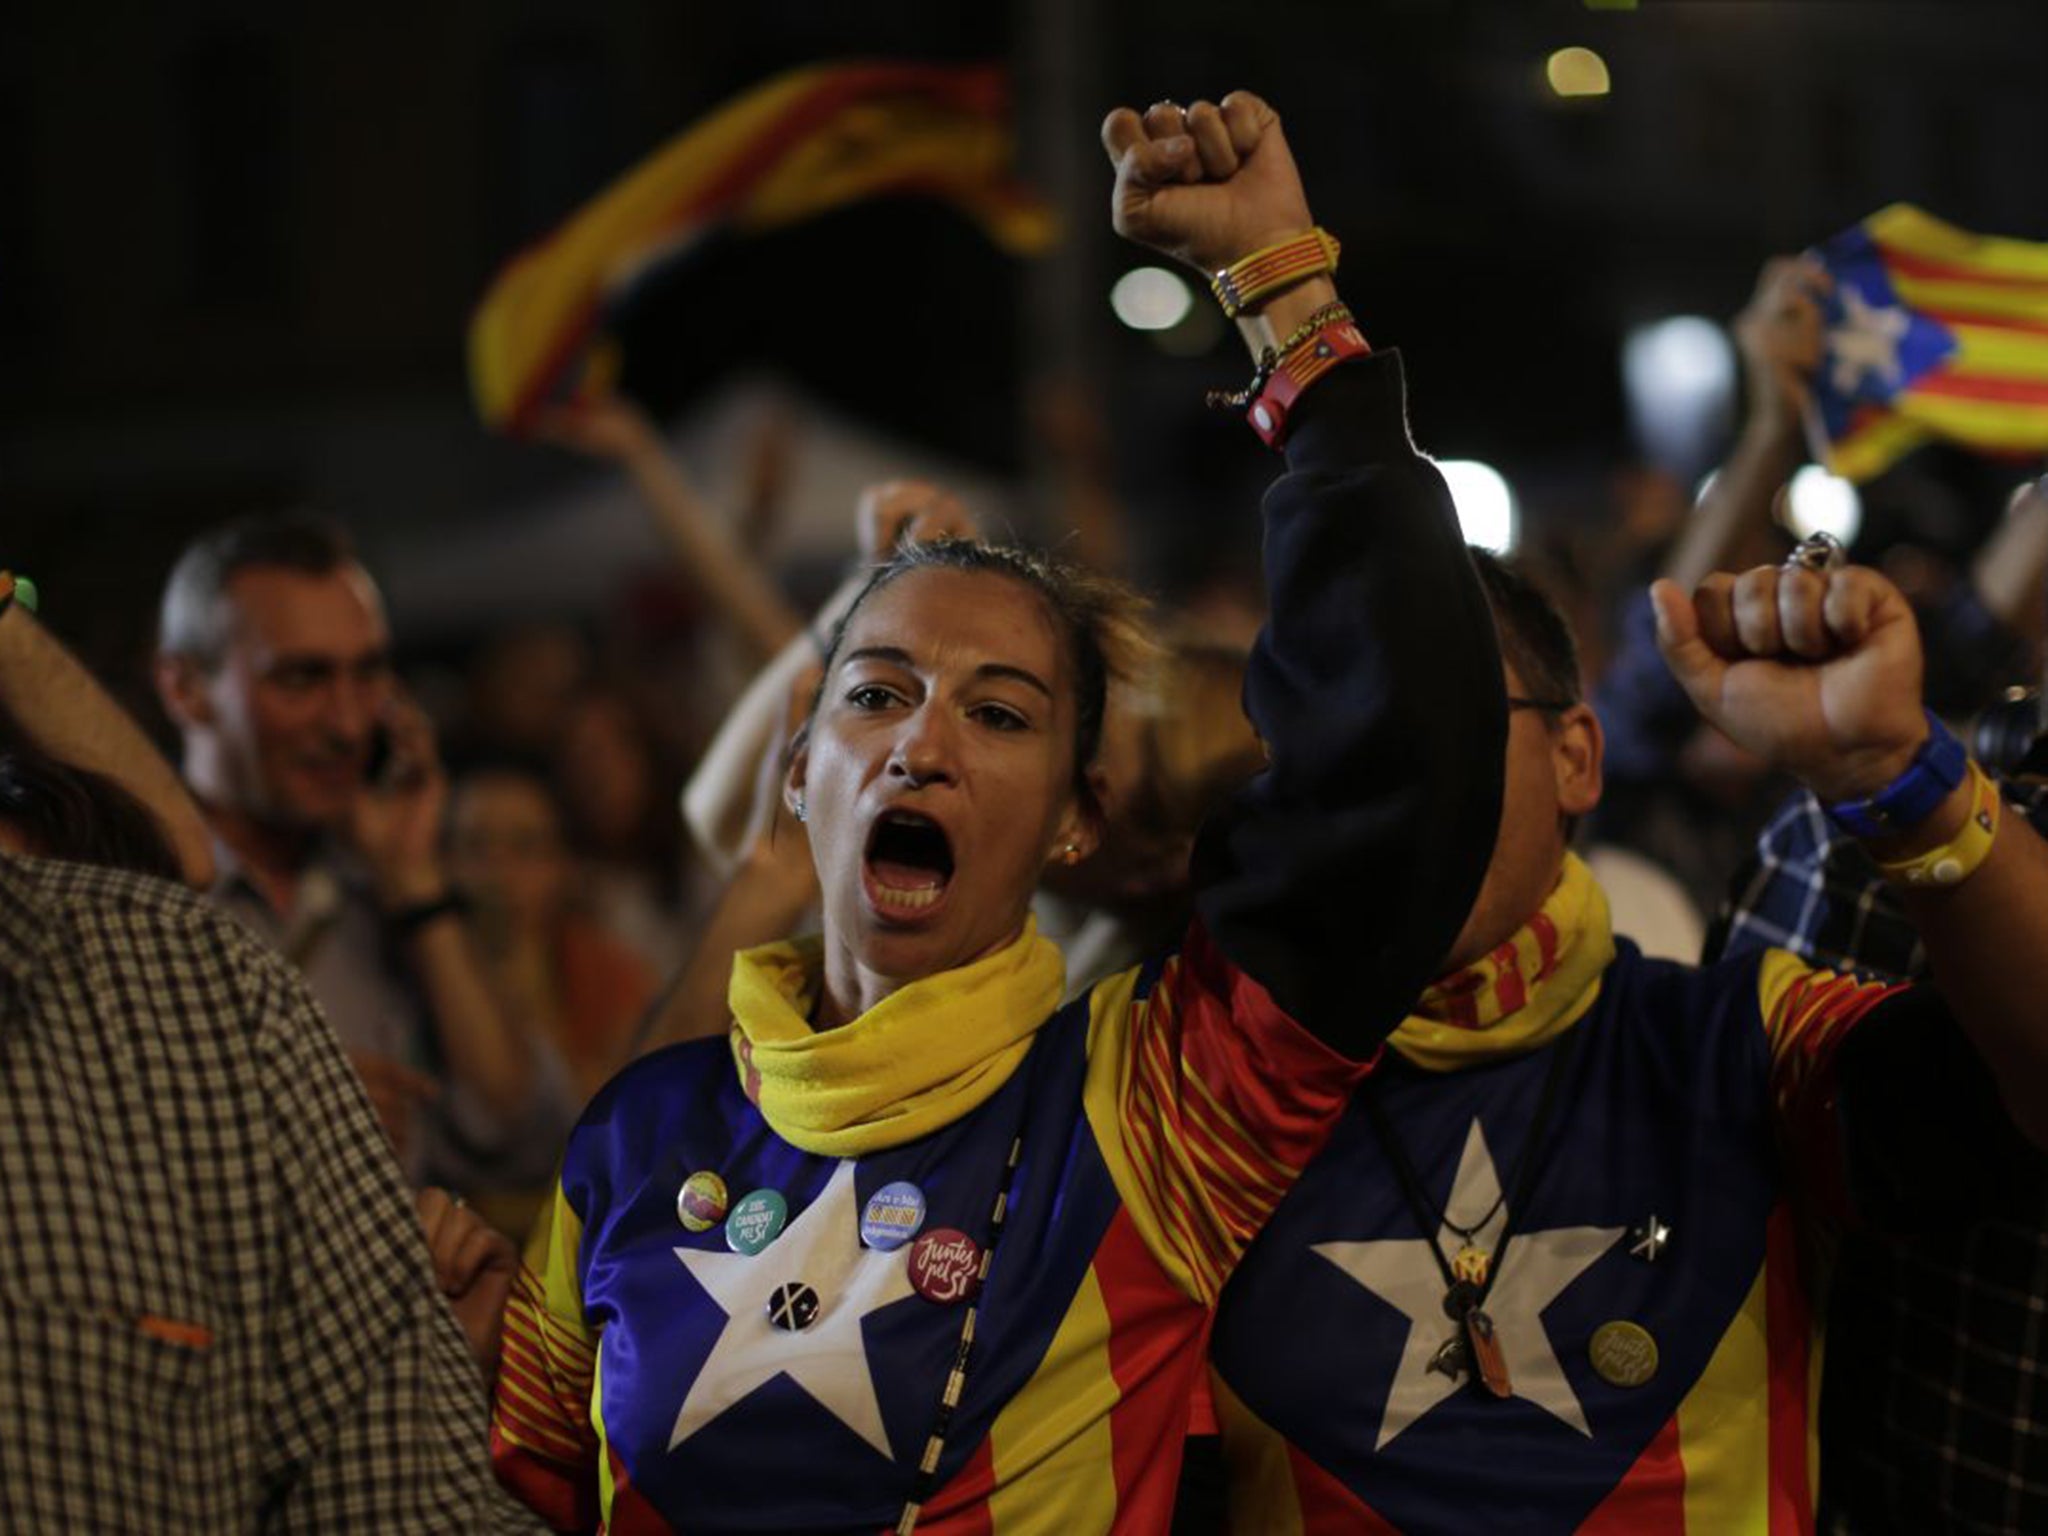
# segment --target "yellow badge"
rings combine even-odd
[[[1589,1356],[1596,1373],[1611,1385],[1627,1388],[1642,1386],[1651,1380],[1657,1370],[1659,1357],[1656,1342],[1647,1330],[1631,1321],[1609,1321],[1594,1331],[1589,1344]]]
[[[679,1192],[677,1202],[678,1216],[684,1227],[691,1232],[704,1232],[725,1219],[728,1206],[728,1191],[719,1174],[709,1171],[698,1171],[687,1177]]]

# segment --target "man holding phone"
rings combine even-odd
[[[196,539],[175,564],[163,597],[155,675],[159,694],[182,739],[182,773],[210,823],[218,866],[213,895],[298,967],[346,1048],[411,1180],[418,1182],[453,1129],[465,1142],[488,1141],[520,1120],[537,1088],[530,1052],[490,994],[441,857],[439,837],[447,786],[429,723],[397,686],[381,597],[342,529],[319,518],[294,514],[236,521]]]

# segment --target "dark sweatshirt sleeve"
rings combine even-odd
[[[1193,862],[1199,915],[1224,953],[1301,1025],[1354,1059],[1370,1055],[1436,975],[1477,894],[1493,849],[1502,805],[1506,712],[1493,622],[1440,475],[1408,440],[1400,359],[1389,352],[1334,370],[1301,398],[1284,473],[1264,499],[1264,559],[1271,615],[1253,650],[1245,690],[1246,711],[1269,752],[1269,766],[1204,829]]]

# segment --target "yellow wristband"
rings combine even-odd
[[[1969,814],[1951,841],[1908,859],[1877,863],[1884,878],[1903,886],[1921,888],[1952,888],[1967,879],[1984,861],[1991,851],[2002,813],[2002,799],[1995,784],[1973,760],[1966,765],[1972,796]]]
[[[1246,312],[1256,310],[1263,302],[1318,275],[1336,271],[1341,244],[1319,225],[1303,234],[1253,252],[1211,276],[1211,288],[1226,316],[1233,319]]]

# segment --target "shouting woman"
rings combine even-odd
[[[1164,1529],[1214,1297],[1241,1253],[1346,1106],[1353,1083],[1441,961],[1478,891],[1499,816],[1505,709],[1493,629],[1440,478],[1407,440],[1399,362],[1369,352],[1330,282],[1336,244],[1315,227],[1277,117],[1243,93],[1221,102],[1115,111],[1105,123],[1119,231],[1209,273],[1261,362],[1247,417],[1288,459],[1263,508],[1271,615],[1247,674],[1246,703],[1270,765],[1207,826],[1194,860],[1198,915],[1176,953],[1098,984],[1065,1008],[1059,955],[1029,921],[1030,896],[1046,866],[1085,858],[1100,836],[1092,770],[1120,603],[1103,585],[1016,550],[940,542],[883,565],[830,642],[817,702],[790,761],[786,803],[807,826],[822,894],[822,935],[741,954],[731,982],[731,1040],[680,1045],[637,1062],[597,1097],[575,1130],[509,1309],[492,1439],[500,1475],[558,1528],[611,1530]]]

